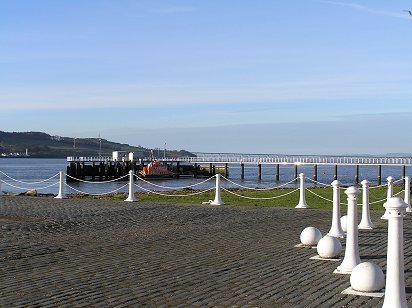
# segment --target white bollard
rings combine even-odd
[[[411,177],[407,176],[405,178],[405,186],[404,190],[405,190],[404,194],[405,194],[404,198],[404,202],[406,203],[408,207],[407,206],[406,212],[412,212],[410,193],[410,178]]]
[[[386,281],[385,294],[383,308],[402,307],[400,308],[407,307],[405,288],[404,268],[403,233],[403,218],[406,211],[407,205],[400,197],[392,197],[383,205],[387,209],[386,213],[388,221],[388,237],[387,258]]]
[[[392,196],[393,198],[393,184],[394,178],[392,176],[388,176],[390,177],[387,177],[387,202]]]
[[[221,198],[221,190],[220,179],[221,175],[220,174],[216,174],[216,182],[215,197],[214,201],[213,201],[209,204],[214,205],[223,205],[224,203]]]
[[[128,198],[125,200],[124,201],[130,202],[134,202],[138,200],[135,198],[134,183],[134,174],[133,170],[130,170],[129,173],[129,191]]]
[[[305,177],[304,173],[300,173],[299,175],[300,181],[300,197],[298,205],[294,208],[309,208],[309,206],[306,202],[305,197]]]
[[[362,216],[360,224],[358,225],[358,229],[362,229],[364,230],[368,229],[372,229],[375,227],[372,222],[370,217],[369,204],[369,183],[366,179],[361,182],[362,186]]]
[[[358,239],[358,228],[357,201],[358,189],[353,186],[345,190],[345,194],[347,195],[348,206],[346,244],[345,255],[343,260],[340,266],[338,266],[334,273],[346,274],[350,274],[352,271],[360,262]]]
[[[62,199],[66,198],[66,196],[64,190],[64,175],[63,171],[60,171],[59,174],[60,178],[59,185],[59,192],[57,196],[54,198],[58,199]]]
[[[391,197],[392,199],[393,193],[393,184],[394,178],[390,176],[387,179],[387,202]],[[385,210],[385,212],[383,216],[380,218],[384,220],[387,219],[387,210]]]
[[[344,238],[345,234],[342,228],[341,221],[340,199],[340,187],[341,183],[337,180],[336,180],[331,183],[331,184],[333,188],[333,204],[332,223],[331,228],[329,232],[328,233],[329,236],[331,236],[339,238]]]

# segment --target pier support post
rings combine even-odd
[[[298,166],[296,163],[294,166],[294,177],[295,181],[297,181],[298,175]]]
[[[197,177],[198,166],[196,162],[194,165],[194,166],[193,174],[194,178],[198,178]]]
[[[342,228],[341,221],[340,199],[340,189],[341,183],[336,180],[331,183],[331,184],[333,188],[333,204],[332,221],[331,228],[329,232],[328,233],[329,236],[331,236],[339,238],[344,238],[345,234]]]
[[[394,178],[392,176],[388,176],[390,177],[387,177],[387,202],[392,196],[393,198],[393,184]]]
[[[403,220],[407,206],[407,204],[398,197],[392,197],[383,205],[386,209],[388,222],[388,234],[386,281],[383,308],[388,308],[397,307],[404,308],[408,307],[406,299],[404,271],[404,257]]]
[[[317,181],[317,175],[318,173],[317,168],[317,164],[314,165],[314,169],[313,180],[316,181]]]
[[[355,183],[358,184],[359,182],[359,165],[356,165],[355,172]]]
[[[228,178],[229,178],[229,170],[228,163],[225,163],[225,167],[224,168],[225,172],[223,173],[225,173],[225,177]]]
[[[347,223],[347,227],[346,244],[344,260],[342,262],[340,266],[338,266],[334,273],[345,274],[350,274],[355,267],[361,262],[359,254],[358,235],[358,224],[357,203],[358,189],[353,186],[345,190],[345,194],[347,195],[348,206]]]
[[[377,179],[378,185],[381,185],[381,180],[382,180],[381,176],[382,172],[382,166],[380,165],[378,165],[378,174]]]
[[[64,190],[64,175],[63,171],[60,171],[59,174],[59,190],[58,195],[54,198],[58,199],[62,199],[66,198],[66,196]]]
[[[335,165],[334,168],[334,180],[337,180],[338,178],[338,165]]]
[[[213,164],[211,163],[209,163],[209,176],[213,175]]]
[[[276,166],[276,181],[279,181],[280,179],[280,166],[278,163]]]
[[[262,178],[262,166],[260,162],[258,164],[258,180],[261,180]]]
[[[244,177],[244,164],[243,161],[240,165],[241,169],[241,178],[243,181]]]
[[[369,183],[366,179],[361,182],[362,186],[362,216],[360,224],[358,225],[358,229],[373,229],[374,227],[370,217],[369,204]]]
[[[214,205],[223,205],[224,203],[221,198],[221,186],[220,179],[221,175],[220,174],[216,174],[216,182],[215,197],[214,201],[213,201],[209,204]]]
[[[137,201],[135,197],[134,184],[134,173],[131,169],[129,172],[129,193],[127,199],[123,201],[131,202],[133,202]]]
[[[92,167],[91,171],[92,175],[92,181],[95,181],[96,169],[96,165],[94,161],[92,163]]]
[[[404,201],[407,205],[408,206],[406,210],[406,212],[412,212],[411,202],[410,193],[410,178],[409,176],[405,176],[404,179],[405,183],[404,194]],[[1,191],[0,193],[1,195]]]
[[[305,177],[304,173],[300,173],[299,175],[300,181],[300,197],[298,205],[294,208],[309,208],[309,206],[306,202],[305,197]]]
[[[403,184],[405,184],[406,169],[406,167],[404,164],[402,167],[402,174]]]

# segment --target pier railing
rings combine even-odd
[[[243,154],[229,153],[225,154],[205,153],[196,153],[197,157],[185,157],[179,158],[179,160],[191,163],[250,163],[257,164],[255,163],[268,164],[296,164],[329,165],[412,165],[412,157],[383,157],[361,156],[301,156],[291,155],[261,154]]]
[[[381,165],[404,166],[412,165],[412,157],[389,157],[367,156],[337,156],[315,155],[308,156],[304,155],[290,155],[268,154],[248,154],[226,153],[195,153],[196,157],[162,158],[142,158],[143,161],[149,161],[153,159],[157,159],[165,161],[172,161],[192,163],[223,163],[266,164],[271,164],[298,165],[302,164],[319,165]],[[70,156],[66,158],[68,162],[94,162],[113,161],[112,157],[105,156],[79,157]]]

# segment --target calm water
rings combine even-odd
[[[65,159],[45,159],[23,158],[0,158],[0,171],[7,175],[0,173],[1,182],[1,190],[7,192],[22,192],[33,188],[37,189],[40,193],[58,193],[58,183],[59,179],[58,174],[61,171],[65,172],[67,164]],[[262,180],[258,181],[258,170],[257,166],[245,165],[245,179],[241,181],[240,176],[241,170],[239,164],[229,164],[229,179],[234,182],[244,186],[256,188],[273,187],[283,184],[292,180],[294,176],[294,166],[280,166],[280,182],[275,182],[276,170],[276,165],[262,165]],[[65,193],[78,193],[78,191],[96,194],[111,192],[120,188],[119,192],[128,192],[127,186],[121,189],[128,181],[119,181],[121,182],[101,183],[70,183],[73,189],[66,187]],[[181,188],[203,182],[205,179],[184,178],[183,179],[156,180],[151,182],[157,185],[176,188]],[[338,166],[338,178],[341,183],[345,185],[355,184],[355,166]],[[367,179],[373,185],[377,185],[377,180],[378,166],[360,166],[359,173],[359,180]],[[334,166],[318,166],[318,181],[324,183],[329,184],[333,181],[334,171]],[[386,177],[391,176],[399,180],[402,176],[402,167],[382,166],[382,183],[385,182]],[[299,166],[298,173],[304,172],[307,177],[312,178],[314,171],[313,166]],[[167,190],[167,188],[154,186],[147,183],[140,182],[136,183],[145,189],[154,190]],[[207,189],[215,186],[214,180],[213,180],[193,187],[195,189]],[[222,181],[222,186],[227,187],[235,187],[233,184]],[[406,167],[406,175],[411,176],[412,172],[412,167]],[[298,183],[290,183],[288,187],[297,187]],[[42,183],[35,183],[48,179],[54,176],[54,178]],[[29,184],[19,182],[29,182]]]

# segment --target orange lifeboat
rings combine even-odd
[[[157,160],[150,163],[142,169],[139,173],[140,175],[144,177],[157,178],[166,178],[173,177],[176,175],[171,171],[169,170],[167,165],[163,164],[161,161]]]

